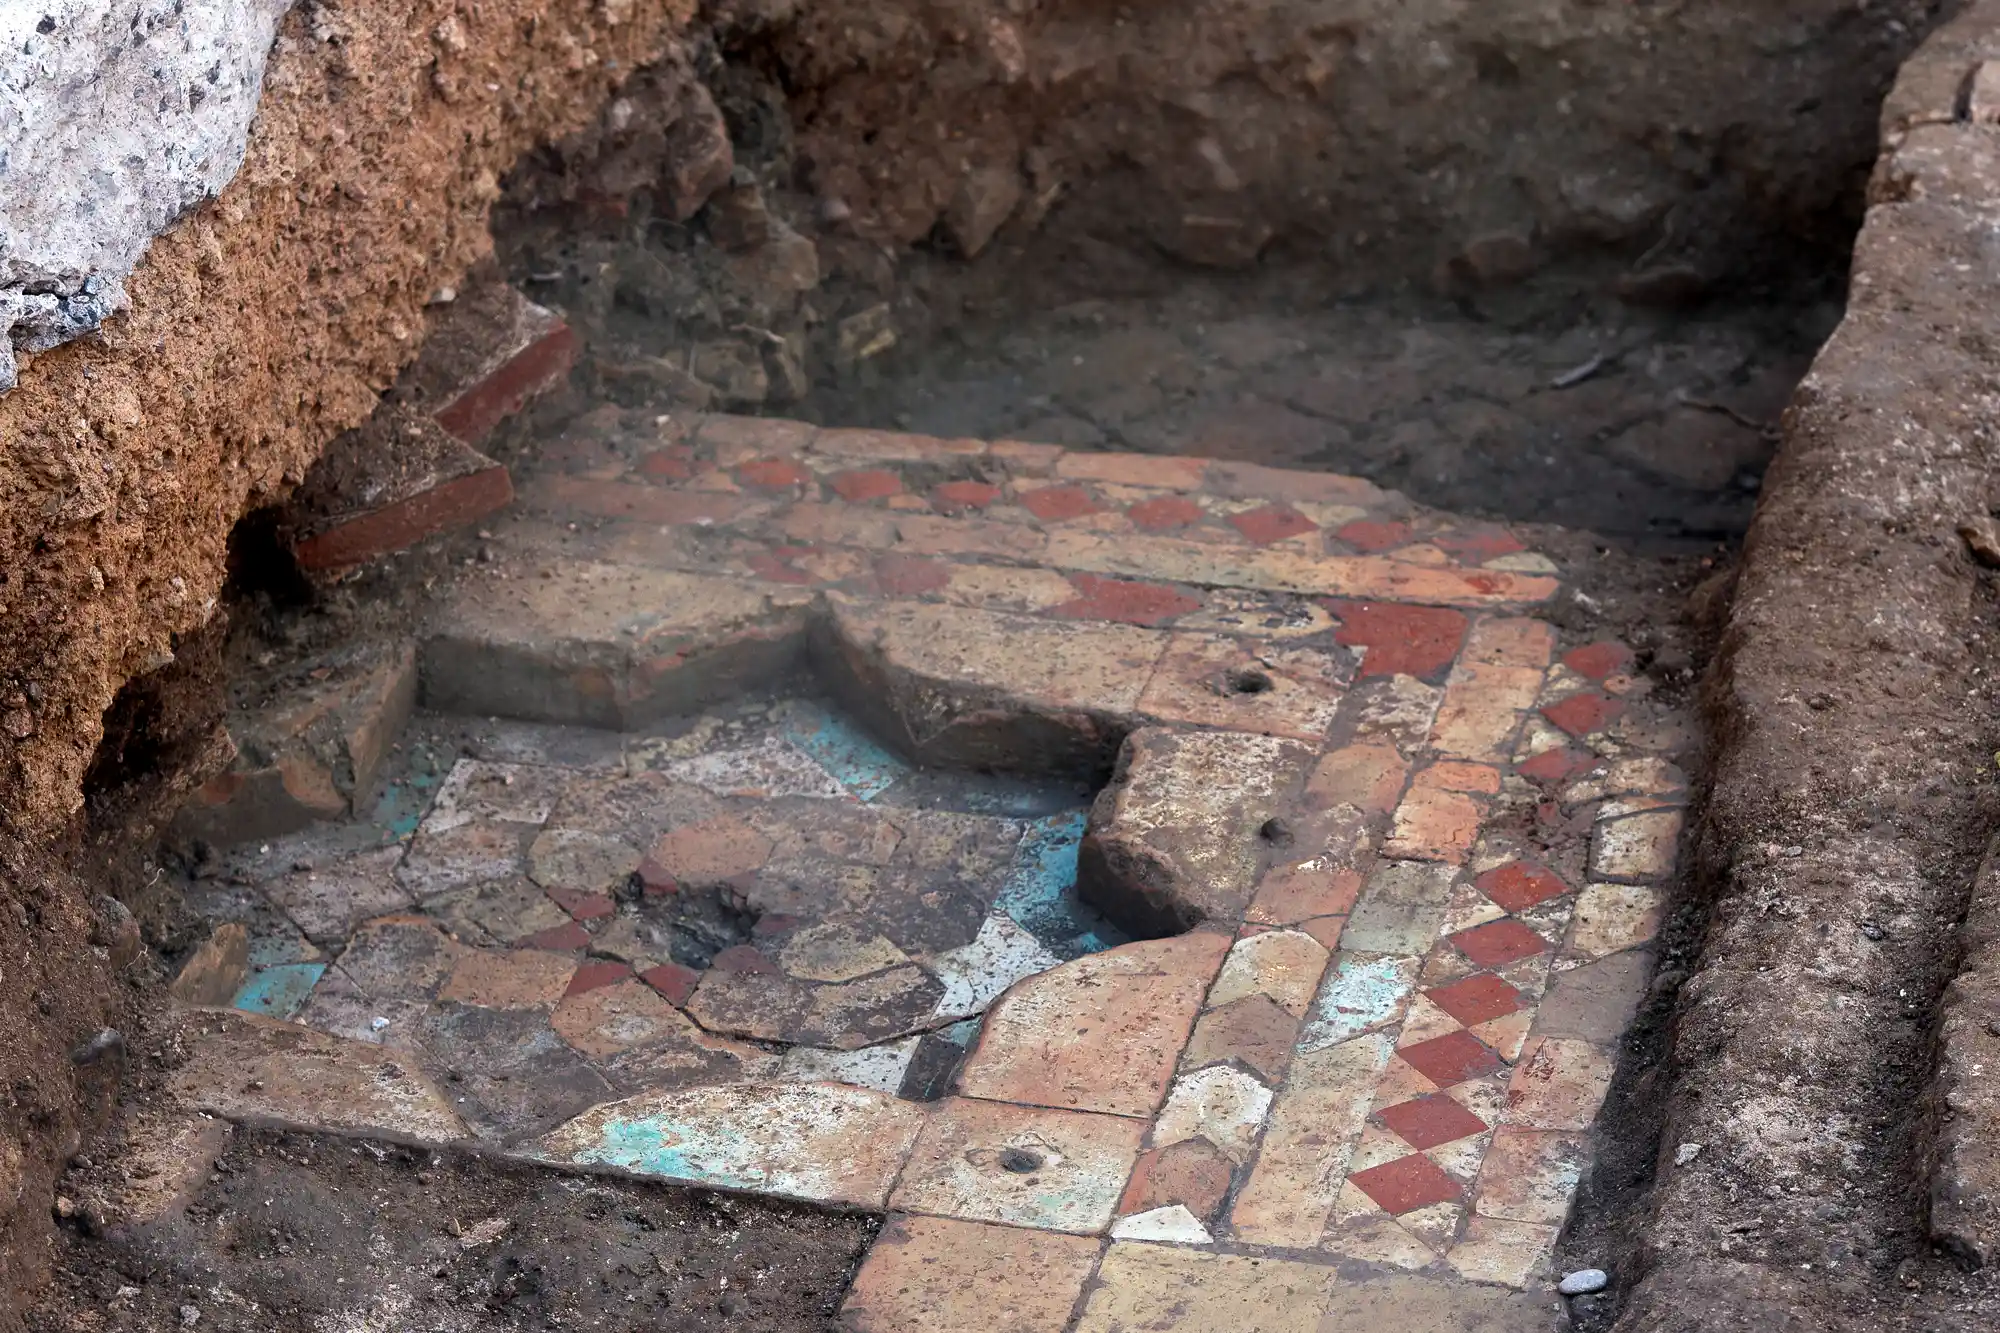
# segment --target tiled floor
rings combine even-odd
[[[1688,730],[1613,643],[1568,644],[1537,612],[1559,593],[1555,567],[1501,529],[1455,522],[1348,479],[1222,464],[811,429],[781,422],[637,420],[607,408],[550,448],[491,552],[419,645],[431,704],[538,721],[478,723],[476,750],[435,784],[393,787],[371,823],[235,856],[203,901],[249,930],[252,960],[235,1005],[406,1052],[480,1141],[529,1158],[889,1211],[891,1220],[847,1302],[854,1328],[1074,1330],[1548,1326],[1550,1253],[1581,1172],[1675,859]],[[804,672],[856,713],[797,696],[717,702]]]

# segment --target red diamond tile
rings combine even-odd
[[[1601,730],[1624,711],[1624,702],[1596,692],[1587,692],[1573,695],[1543,709],[1543,715],[1551,722],[1572,736],[1582,737]]]
[[[1493,902],[1510,913],[1517,913],[1568,892],[1570,887],[1558,876],[1546,867],[1523,861],[1514,861],[1477,876],[1475,886]]]
[[[841,472],[830,479],[830,485],[842,498],[852,503],[862,503],[903,493],[902,477],[893,472],[877,469]]]
[[[1201,602],[1181,590],[1167,585],[1078,574],[1070,579],[1082,596],[1052,608],[1048,614],[1065,619],[1100,619],[1144,626],[1158,626],[1200,608]]]
[[[1454,945],[1468,958],[1481,967],[1497,968],[1531,956],[1548,948],[1547,943],[1531,929],[1514,919],[1506,918],[1461,931],[1449,937]]]
[[[1021,504],[1043,522],[1058,522],[1082,517],[1100,511],[1100,506],[1089,492],[1077,486],[1052,486],[1031,490],[1021,496]]]
[[[1399,1057],[1440,1087],[1447,1087],[1496,1072],[1506,1066],[1496,1054],[1468,1032],[1460,1031],[1400,1049],[1397,1053]]]
[[[1403,522],[1359,520],[1337,529],[1335,536],[1355,549],[1364,553],[1377,553],[1407,544],[1411,537],[1411,528]]]
[[[575,995],[606,986],[630,976],[633,971],[628,964],[609,960],[594,959],[584,962],[573,975],[566,994]]]
[[[1454,1201],[1462,1197],[1460,1187],[1434,1163],[1419,1153],[1353,1174],[1348,1179],[1393,1216],[1433,1204]]]
[[[1268,545],[1316,529],[1316,524],[1293,508],[1282,503],[1274,503],[1230,516],[1230,523],[1252,541],[1260,545]]]
[[[1478,563],[1525,550],[1525,546],[1511,532],[1494,525],[1468,525],[1459,529],[1440,532],[1432,537],[1433,544],[1462,561]]]
[[[748,462],[737,469],[736,476],[743,484],[766,489],[780,489],[803,485],[810,479],[810,474],[794,461],[780,459],[762,459]]]
[[[1358,674],[1362,678],[1399,674],[1406,674],[1426,679],[1440,677],[1455,658],[1463,642],[1469,622],[1463,613],[1449,609],[1393,604],[1333,600],[1325,604],[1342,621],[1335,640],[1345,646],[1365,646],[1367,650]]]
[[[942,483],[933,490],[933,506],[946,514],[986,508],[1001,496],[1000,488],[989,483],[965,480]]]
[[[1543,752],[1519,764],[1516,770],[1519,775],[1534,781],[1544,783],[1560,783],[1595,763],[1597,757],[1588,752],[1571,747],[1558,747]]]
[[[1378,1114],[1385,1125],[1414,1148],[1427,1149],[1478,1134],[1488,1128],[1485,1122],[1448,1096],[1436,1094],[1386,1108]]]
[[[1167,496],[1138,503],[1128,508],[1127,515],[1140,530],[1151,532],[1164,531],[1193,524],[1201,520],[1204,512],[1198,504],[1182,496]]]
[[[1593,680],[1600,680],[1629,670],[1635,660],[1632,651],[1624,644],[1613,641],[1601,641],[1573,650],[1562,658],[1563,663],[1571,669]]]
[[[1489,973],[1483,973],[1428,991],[1427,996],[1453,1018],[1467,1027],[1515,1012],[1524,1007],[1521,993],[1502,979]]]

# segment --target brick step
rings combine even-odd
[[[321,821],[346,817],[369,792],[394,741],[407,721],[416,699],[416,653],[412,642],[400,640],[387,643],[351,645],[324,656],[276,665],[241,683],[225,724],[238,753],[228,769],[197,788],[176,817],[176,833],[219,847],[276,837]]]
[[[565,381],[575,356],[576,336],[558,314],[532,303],[504,283],[491,282],[472,288],[436,313],[420,354],[368,423],[332,442],[287,506],[281,526],[300,568],[311,578],[336,575],[440,533],[470,525],[513,500],[513,483],[505,468],[474,448],[502,422]]]

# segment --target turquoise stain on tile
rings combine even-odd
[[[436,789],[441,785],[442,777],[437,773],[417,772],[390,782],[379,796],[370,817],[370,822],[382,831],[384,842],[394,842],[413,836],[429,806]]]
[[[1341,953],[1327,977],[1302,1028],[1297,1049],[1305,1053],[1324,1049],[1399,1019],[1417,979],[1421,959],[1407,957]]]
[[[611,1119],[602,1125],[600,1141],[578,1151],[573,1159],[580,1163],[609,1166],[666,1178],[731,1189],[758,1190],[770,1186],[769,1173],[754,1168],[744,1169],[740,1161],[748,1146],[704,1140],[701,1131],[676,1125],[662,1117],[646,1117],[628,1121]]]
[[[995,907],[1006,914],[1065,962],[1126,943],[1131,939],[1080,898],[1076,889],[1080,847],[1089,816],[1086,810],[1073,810],[1029,822]]]
[[[328,967],[322,961],[268,965],[255,970],[232,999],[232,1007],[242,1011],[290,1021],[301,1009]]]
[[[852,723],[805,705],[788,710],[785,725],[785,736],[819,763],[833,778],[864,802],[876,799],[910,771],[908,765]]]

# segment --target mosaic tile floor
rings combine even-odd
[[[250,963],[232,1003],[348,1041],[240,1035],[228,1066],[197,1060],[182,1086],[217,1111],[297,1120],[338,1101],[350,1126],[457,1123],[453,1136],[527,1158],[887,1211],[892,1218],[847,1299],[848,1324],[874,1331],[1000,1324],[1009,1329],[1288,1329],[1390,1309],[1383,1327],[1547,1328],[1550,1252],[1590,1155],[1589,1134],[1639,994],[1681,830],[1688,720],[1659,702],[1618,643],[1567,643],[1537,612],[1559,593],[1554,567],[1504,531],[1423,513],[1360,482],[1228,465],[810,429],[782,422],[639,423],[612,413],[555,446],[494,542],[506,555],[450,605],[420,644],[430,705],[544,720],[473,725],[472,757],[394,783],[370,821],[231,856],[198,890],[204,911],[243,926]],[[807,700],[713,703],[781,671],[807,671],[860,716]],[[340,1096],[288,1076],[306,1053],[363,1070]],[[995,772],[1091,773],[1085,786]],[[243,1063],[271,1071],[244,1093]]]

